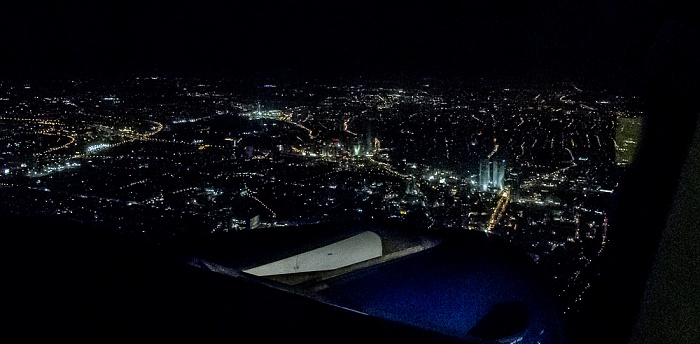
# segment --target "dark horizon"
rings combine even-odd
[[[2,40],[0,52],[0,78],[41,79],[84,77],[158,76],[292,79],[403,78],[578,78],[611,81],[638,73],[645,54],[666,16],[666,7],[651,1],[645,4],[608,4],[603,1],[581,4],[552,2],[520,3],[502,1],[461,4],[376,4],[360,2],[328,5],[312,3],[279,3],[187,5],[85,4],[12,5],[0,15]]]

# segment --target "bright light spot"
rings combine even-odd
[[[107,148],[111,147],[110,146],[110,144],[102,143],[104,144],[98,144],[87,147],[87,152],[92,152]]]

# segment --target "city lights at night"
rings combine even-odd
[[[6,286],[2,302],[10,318],[7,342],[102,342],[106,341],[267,342],[437,342],[559,344],[674,342],[697,336],[698,303],[685,301],[697,293],[698,145],[698,31],[690,7],[677,1],[611,2],[593,1],[342,2],[90,3],[10,4],[0,11],[0,224]]]
[[[19,214],[58,214],[83,223],[98,224],[155,241],[166,240],[179,233],[251,231],[251,219],[257,217],[256,228],[389,218],[440,230],[485,231],[519,245],[552,274],[552,280],[564,292],[577,282],[576,277],[603,248],[611,194],[624,167],[616,163],[618,123],[628,124],[641,115],[633,97],[592,90],[587,92],[570,83],[522,85],[501,83],[385,86],[289,84],[278,83],[275,89],[256,84],[253,98],[220,82],[208,84],[184,79],[160,78],[156,80],[130,79],[117,85],[97,85],[103,93],[85,93],[66,84],[33,85],[32,90],[42,96],[27,98],[23,85],[4,84],[3,150],[3,208]],[[104,104],[107,95],[117,95],[121,102]],[[136,100],[170,98],[168,104]],[[309,100],[310,89],[323,96]],[[197,87],[196,97],[188,90]]]

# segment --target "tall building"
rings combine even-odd
[[[503,189],[503,182],[505,175],[506,165],[505,160],[493,159],[494,160],[485,159],[481,159],[479,169],[479,185],[483,192],[492,189],[496,189],[500,190]]]
[[[479,185],[482,190],[483,191],[487,191],[490,180],[490,161],[487,159],[482,159],[480,160],[479,169]]]
[[[504,185],[503,184],[505,176],[506,165],[506,161],[502,159],[499,165],[500,167],[497,174],[497,177],[494,178],[496,182],[496,187],[499,189],[503,189]]]
[[[499,172],[499,160],[495,160],[491,162],[491,167],[492,173],[490,181],[492,187],[499,188],[498,182]],[[502,187],[502,182],[501,185]]]

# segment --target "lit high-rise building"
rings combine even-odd
[[[491,176],[490,183],[492,187],[498,188],[499,164],[498,160],[495,160],[491,162],[492,172]]]
[[[505,176],[506,165],[505,160],[495,160],[484,159],[480,160],[479,173],[479,185],[483,192],[491,188],[498,189],[503,189],[503,183]]]
[[[496,175],[495,179],[496,183],[496,187],[500,189],[503,189],[503,183],[505,176],[506,162],[505,160],[501,160],[500,167],[497,174]]]
[[[490,180],[490,161],[487,159],[482,159],[480,160],[479,171],[479,185],[482,190],[483,191],[487,191]]]

